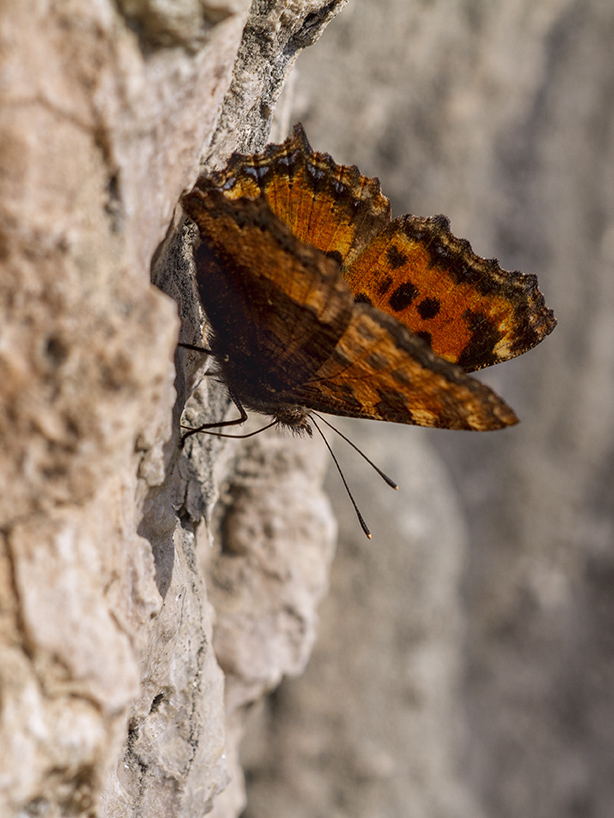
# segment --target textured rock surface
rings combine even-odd
[[[574,0],[432,3],[354,1],[330,27],[314,51],[299,58],[295,110],[315,146],[380,177],[396,213],[447,214],[455,233],[470,239],[477,253],[498,256],[503,266],[536,273],[560,325],[538,350],[483,375],[519,412],[522,423],[509,432],[480,436],[426,433],[449,467],[467,528],[469,548],[461,570],[463,592],[457,613],[438,623],[444,629],[461,617],[465,639],[456,643],[456,664],[440,662],[441,678],[431,684],[456,698],[448,715],[461,727],[457,774],[479,807],[459,814],[549,818],[611,815],[614,809],[611,771],[613,758],[612,595],[614,387],[613,188],[613,65],[614,6],[606,0]],[[254,778],[253,817],[286,815],[290,794],[301,793],[319,808],[315,814],[400,817],[458,814],[442,801],[453,778],[442,774],[438,793],[431,788],[432,756],[449,759],[449,725],[432,718],[427,737],[399,744],[399,724],[390,724],[390,711],[419,720],[427,699],[411,707],[374,692],[382,665],[390,663],[395,677],[407,647],[382,658],[377,640],[364,647],[336,594],[344,578],[335,573],[331,600],[323,610],[322,636],[305,677],[281,688],[262,728],[274,747],[268,764],[255,730],[246,778]],[[416,535],[400,539],[394,526],[376,528],[370,507],[384,501],[387,490],[374,482],[361,507],[375,531],[380,561],[414,565]],[[387,785],[360,782],[354,758],[361,739],[347,740],[347,721],[359,723],[371,719],[361,736],[372,737],[382,758],[394,758]],[[352,693],[339,681],[346,665],[342,646],[349,642],[366,654],[362,690],[352,673]],[[413,597],[429,605],[407,578],[407,598],[395,597],[400,610],[376,611],[393,625],[405,613],[405,628],[417,617]],[[391,446],[405,451],[411,469],[415,430],[395,431]],[[439,483],[420,508],[427,517],[437,512],[446,486]],[[335,568],[354,557],[356,546],[347,545],[351,532],[342,535]],[[341,726],[318,739],[313,720]],[[403,515],[406,501],[393,495],[389,504]],[[430,546],[460,557],[441,539]],[[379,797],[357,801],[357,787]],[[335,731],[348,751],[331,748]],[[434,624],[424,641],[439,644]],[[353,697],[353,719],[345,717]],[[360,425],[351,438],[362,441]]]
[[[295,440],[273,432],[253,439],[231,459],[232,468],[224,467],[231,479],[221,482],[221,494],[212,523],[212,530],[219,533],[213,548],[200,549],[203,567],[208,579],[210,598],[216,612],[214,646],[217,658],[225,674],[228,745],[233,768],[233,781],[217,800],[212,814],[217,817],[236,815],[245,802],[243,777],[237,754],[247,715],[264,694],[274,689],[285,675],[297,675],[303,672],[315,639],[317,607],[326,592],[337,530],[321,487],[328,454],[323,445],[311,440]]]
[[[33,1],[5,3],[0,14],[0,201],[1,283],[0,555],[0,815],[194,816],[204,814],[230,778],[222,674],[212,648],[212,615],[196,550],[196,524],[213,503],[212,457],[222,449],[218,442],[202,443],[194,467],[177,451],[177,426],[172,426],[172,408],[179,391],[176,422],[198,367],[196,362],[176,380],[172,357],[178,334],[177,305],[150,284],[150,261],[165,233],[180,193],[195,174],[198,156],[210,141],[228,89],[248,12],[248,0],[188,0],[182,3],[146,2],[41,4]],[[278,2],[257,14],[268,50],[260,59],[259,73],[267,76],[274,41],[281,49],[316,14],[316,29],[334,13],[333,5],[318,16],[315,2],[295,2],[287,30]],[[334,529],[318,486],[322,474],[317,467],[300,487],[320,524],[323,550],[330,555]],[[313,613],[306,602],[304,645],[287,667],[297,670],[311,641]],[[274,81],[279,85],[292,56],[288,48]],[[190,279],[178,277],[173,294],[179,297]],[[247,119],[237,110],[233,126],[239,134]],[[322,577],[310,599],[314,606],[326,583]],[[181,313],[199,316],[196,307],[181,304]],[[298,456],[294,467],[300,474],[307,468]],[[198,470],[206,478],[202,490],[194,476]],[[278,661],[272,680],[287,668]],[[224,408],[219,398],[208,411]]]
[[[136,805],[147,805],[149,815],[178,813],[147,803],[148,796],[175,804],[192,798],[197,778],[201,805],[226,782],[227,771],[214,769],[223,755],[222,676],[209,646],[204,587],[189,559],[188,541],[177,537],[172,580],[157,576],[152,547],[170,548],[176,519],[167,500],[156,506],[156,525],[141,531],[143,508],[152,508],[170,459],[163,447],[171,432],[171,410],[174,400],[172,356],[178,331],[175,304],[149,284],[149,263],[208,131],[227,87],[247,8],[215,26],[200,14],[181,30],[182,48],[156,50],[147,39],[147,5],[123,19],[112,4],[74,3],[53,9],[30,3],[5,4],[2,11],[1,202],[2,259],[2,492],[2,693],[0,814],[9,816],[26,807],[42,815],[78,814],[90,810],[104,787],[108,815],[131,814]],[[130,747],[120,780],[104,784],[126,741],[130,707]],[[173,729],[168,711],[189,726],[190,736]],[[210,46],[194,57],[189,51],[206,33]],[[181,780],[188,794],[180,798],[168,782]],[[192,746],[207,720],[207,740]],[[168,757],[158,757],[163,734]],[[210,773],[203,787],[202,768]],[[165,23],[160,10],[158,33]]]

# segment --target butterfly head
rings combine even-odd
[[[313,433],[311,425],[309,421],[309,410],[302,406],[292,405],[282,405],[275,408],[273,415],[275,420],[280,426],[289,430],[298,435],[306,435],[311,437]]]

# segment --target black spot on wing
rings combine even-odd
[[[494,348],[501,339],[501,332],[491,323],[486,315],[482,313],[475,313],[468,311],[464,316],[468,321],[472,337],[459,358],[458,363],[466,372],[492,365],[498,362],[498,358],[494,353]]]
[[[416,333],[415,333],[418,337],[425,341],[428,345],[432,347],[432,338],[431,334],[427,331],[420,331]]]
[[[399,249],[394,245],[390,245],[386,251],[386,255],[388,262],[393,269],[398,269],[407,263],[408,259],[407,255],[399,251]]]
[[[390,308],[399,313],[409,307],[418,294],[418,288],[410,281],[406,281],[397,287],[392,294],[388,302]]]
[[[328,250],[330,251],[326,251],[326,255],[330,258],[334,259],[339,265],[340,266],[342,265],[343,261],[341,254],[338,250]]]
[[[390,390],[378,389],[377,392],[380,398],[378,402],[374,407],[376,411],[383,419],[393,421],[396,419],[402,419],[406,423],[412,423],[412,414],[403,395],[399,392]]]
[[[417,312],[423,320],[431,319],[437,316],[441,308],[441,304],[438,298],[426,298],[420,302],[417,307]]]
[[[356,294],[354,299],[356,303],[361,303],[372,304],[371,300],[368,297],[368,296],[363,293],[360,293]]]

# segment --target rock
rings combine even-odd
[[[210,143],[231,79],[249,9],[246,0],[173,4],[133,1],[92,4],[75,0],[68,8],[16,2],[2,10],[2,104],[0,108],[0,230],[2,238],[2,391],[0,473],[2,639],[0,643],[0,814],[150,816],[204,815],[229,779],[222,673],[212,651],[212,613],[195,550],[196,523],[209,506],[192,467],[178,448],[178,422],[187,394],[183,372],[174,385],[173,355],[178,333],[177,305],[150,282],[150,265],[168,229],[179,195],[197,174],[197,160]],[[335,11],[312,2],[295,2],[287,31],[281,3],[257,15],[262,37],[268,37],[264,64],[276,53],[271,40],[285,44],[272,87],[281,86],[284,70],[308,28],[320,29]],[[210,476],[217,449],[204,446],[199,466]],[[223,163],[224,140],[207,152]],[[242,112],[237,112],[233,127],[242,131]]]

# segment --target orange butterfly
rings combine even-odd
[[[224,170],[202,178],[181,201],[188,215],[197,224],[203,241],[195,252],[197,285],[210,325],[209,349],[242,417],[236,421],[202,426],[199,430],[246,420],[245,408],[270,415],[276,423],[311,434],[311,411],[450,429],[495,430],[518,422],[513,410],[488,387],[465,374],[526,352],[551,332],[556,323],[539,290],[535,276],[505,272],[496,261],[476,257],[468,243],[451,235],[446,217],[422,218],[407,215],[390,221],[390,203],[381,192],[379,181],[362,176],[356,167],[338,166],[329,155],[313,152],[300,124],[289,139],[254,156],[234,154]]]

